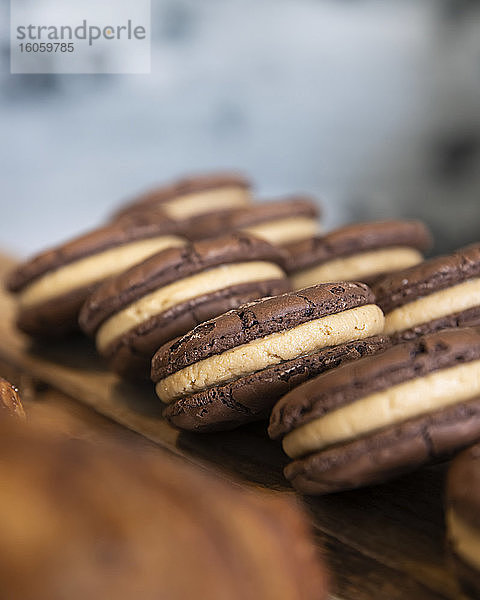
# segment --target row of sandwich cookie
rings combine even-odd
[[[284,280],[284,257],[280,258],[279,247],[312,235],[319,228],[317,203],[311,198],[291,198],[265,203],[253,204],[250,182],[238,175],[224,173],[214,175],[193,177],[168,184],[137,200],[118,212],[110,222],[33,257],[15,269],[6,283],[8,289],[17,296],[19,309],[17,322],[20,329],[32,336],[47,338],[64,336],[78,330],[79,312],[87,297],[106,280],[125,271],[164,250],[188,246],[194,240],[211,238],[223,234],[239,232],[254,236],[266,244],[259,246],[259,261],[266,252],[275,257],[275,264],[281,263]],[[225,248],[225,263],[238,262],[231,254],[230,248]],[[238,298],[240,303],[259,296],[247,294]],[[268,243],[274,245],[278,251],[265,249]],[[265,290],[265,293],[279,293],[274,290]],[[253,258],[251,251],[245,262]]]
[[[30,334],[43,335],[66,332],[77,326],[79,315],[83,330],[96,337],[98,349],[119,373],[146,376],[153,355],[151,374],[168,420],[177,427],[199,432],[226,429],[270,417],[269,435],[281,441],[291,461],[284,474],[300,492],[322,494],[377,483],[433,461],[441,460],[480,440],[479,407],[480,333],[463,327],[480,327],[480,244],[473,245],[446,256],[423,261],[422,252],[430,245],[430,235],[421,223],[406,221],[353,225],[322,235],[294,241],[279,239],[274,245],[258,232],[239,227],[224,236],[195,241],[187,239],[175,219],[152,207],[134,214],[117,215],[112,223],[23,264],[10,278],[10,288],[20,295],[19,326]],[[204,218],[228,230],[226,213],[205,211]]]
[[[293,387],[274,407],[268,432],[273,439],[283,439],[283,447],[292,460],[284,474],[301,493],[324,494],[382,482],[428,464],[444,460],[480,439],[480,331],[464,325],[480,326],[478,280],[480,273],[480,245],[473,245],[444,257],[439,257],[378,282],[377,289],[388,318],[398,307],[405,310],[391,321],[398,324],[400,314],[406,317],[399,327],[391,326],[393,336],[382,335],[378,326],[382,319],[366,286],[354,283],[330,284],[255,302],[197,327],[194,331],[160,350],[153,362],[152,374],[160,397],[168,402],[166,416],[175,425],[196,431],[226,429],[267,414],[274,398]],[[480,595],[480,444],[461,453],[453,462],[448,477],[446,514],[449,545],[457,575],[466,592],[474,599]],[[352,318],[352,310],[356,313],[350,332],[351,342],[333,344]],[[322,346],[322,337],[331,336],[326,346],[310,353],[309,339]],[[326,372],[298,386],[316,372]],[[226,368],[230,379],[219,381]],[[329,314],[338,317],[338,322],[328,320]]]
[[[207,430],[225,428],[226,421],[233,425],[258,418],[258,409],[268,410],[273,400],[304,381],[347,360],[382,351],[403,336],[409,339],[415,334],[439,331],[448,327],[480,324],[474,317],[475,307],[457,310],[466,303],[463,294],[466,286],[476,286],[473,272],[471,278],[426,297],[417,298],[406,304],[404,329],[395,336],[385,335],[385,324],[389,322],[390,312],[385,318],[372,292],[365,284],[349,282],[324,284],[272,298],[261,299],[201,324],[185,335],[162,346],[153,359],[152,376],[163,400],[171,405],[166,414],[173,418],[171,403],[175,399],[176,413],[174,423],[193,430]],[[424,320],[412,329],[411,314],[428,297],[432,308],[423,313]],[[458,295],[458,302],[443,306],[443,317],[438,317],[443,293]],[[456,255],[461,265],[461,257],[479,252],[480,247],[474,246],[444,259],[449,261]],[[245,360],[251,351],[253,359]],[[189,413],[193,420],[185,422]],[[245,376],[252,385],[246,385]],[[477,310],[480,302],[477,294]],[[235,353],[239,358],[236,366]],[[199,392],[203,399],[200,403]]]
[[[226,233],[239,230],[252,233],[277,245],[283,245],[296,242],[314,235],[319,231],[320,206],[316,199],[304,194],[292,195],[276,201],[257,203],[252,192],[252,184],[246,177],[233,173],[216,173],[218,174],[199,175],[181,179],[150,191],[121,207],[112,217],[111,222],[132,223],[146,221],[169,221],[175,224],[178,233],[192,241],[217,236],[219,231]]]
[[[388,299],[398,301],[396,290],[376,298],[373,291],[363,283],[343,282],[324,284],[249,303],[206,322],[160,348],[152,360],[152,376],[158,396],[166,404],[165,417],[175,426],[195,432],[223,430],[270,417],[270,437],[283,440],[283,447],[292,460],[284,474],[300,492],[322,494],[376,483],[447,456],[480,439],[480,330],[480,295],[477,290],[480,272],[480,245],[476,244],[380,280],[374,289],[385,292],[388,282],[403,280],[403,304],[382,309]]]
[[[103,227],[56,248],[47,251],[19,266],[12,274],[8,282],[9,289],[17,294],[19,308],[17,322],[22,330],[32,335],[43,337],[64,335],[80,325],[87,334],[95,336],[99,352],[107,358],[112,368],[124,376],[149,377],[151,357],[162,344],[187,332],[196,325],[244,303],[265,296],[277,295],[294,287],[294,276],[288,267],[292,257],[283,249],[247,232],[240,231],[192,243],[170,232],[166,224],[138,223],[128,225]],[[316,239],[318,261],[322,242],[324,264],[344,262],[349,266],[363,256],[382,255],[407,244],[425,247],[429,242],[429,234],[424,226],[416,222],[399,221],[350,226]],[[345,270],[341,272],[347,279],[361,279],[365,271]],[[384,274],[392,266],[386,260],[380,267]],[[318,275],[313,282],[329,280]],[[367,237],[370,250],[365,252]]]
[[[226,348],[226,343],[242,347],[252,338],[264,338],[273,333],[292,331],[300,345],[298,351],[305,361],[311,361],[316,350],[325,347],[329,348],[358,339],[382,336],[382,343],[377,344],[383,349],[394,342],[411,340],[421,335],[453,327],[480,326],[480,296],[478,292],[480,275],[480,244],[474,244],[450,255],[427,260],[418,265],[382,278],[371,288],[362,283],[349,282],[322,284],[276,297],[263,299],[220,316],[198,326],[189,333],[158,350],[153,362],[153,377],[159,380],[158,365],[167,365],[169,372],[173,370],[177,355],[198,362],[198,349],[191,350],[192,339],[198,346],[208,334],[205,345],[213,355],[220,355]],[[308,321],[327,326],[323,341],[317,332],[306,330],[306,340],[299,338],[295,326]],[[345,327],[344,315],[362,315],[353,320],[350,327]],[[268,358],[282,364],[286,361],[279,355],[271,354]],[[239,333],[241,326],[248,334],[249,340]],[[317,323],[318,319],[328,317],[328,321]],[[316,344],[317,348],[309,349],[308,343]],[[256,374],[260,371],[257,365],[253,365]],[[363,346],[359,354],[368,352]],[[294,352],[290,343],[287,351]],[[234,378],[232,374],[226,377],[230,380]]]
[[[150,360],[161,345],[186,333],[195,326],[247,300],[280,293],[289,287],[281,268],[282,255],[266,243],[245,234],[235,234],[164,251],[110,280],[89,297],[81,313],[81,325],[88,334],[95,335],[100,352],[106,356],[114,369],[124,374],[147,375],[150,369]],[[378,318],[370,337],[383,334],[385,340],[374,339],[353,347],[358,331],[353,327],[338,344],[329,339],[326,348],[349,343],[347,348],[341,348],[343,360],[385,347],[393,338],[408,339],[418,334],[448,327],[478,323],[479,316],[476,273],[479,259],[476,245],[447,257],[436,258],[405,271],[383,278],[375,287],[377,302],[386,314],[385,324]],[[327,359],[323,348],[321,355],[299,350],[302,355],[308,354],[296,368],[304,374],[289,378],[277,377],[280,367],[271,376],[261,394],[265,406],[302,381],[318,374],[332,364],[338,364],[338,349]],[[285,304],[290,307],[300,296],[293,294],[278,300],[267,300],[272,315],[279,313],[280,330],[285,328],[282,313]],[[343,295],[340,302],[330,299],[328,305],[333,313],[352,301]],[[209,417],[197,422],[194,428],[203,429],[203,422],[210,428],[216,427]],[[233,317],[229,315],[219,319],[220,323],[232,321]],[[244,410],[244,420],[252,420],[256,415],[248,417],[248,410]],[[166,345],[166,360],[170,362],[170,354]],[[328,294],[325,290],[317,290],[316,295]],[[368,291],[370,304],[374,302],[372,293]],[[360,302],[358,288],[354,301]],[[379,228],[379,224],[372,224],[372,229]],[[209,325],[215,333],[217,326]],[[275,384],[269,382],[276,377]],[[339,286],[340,293],[346,292]]]
[[[193,242],[178,234],[178,225],[167,219],[155,221],[145,214],[130,221],[121,220],[90,232],[62,245],[39,254],[21,265],[11,275],[6,285],[18,298],[18,325],[24,332],[37,337],[59,337],[78,329],[78,322],[87,334],[96,336],[98,351],[108,359],[113,369],[124,375],[148,378],[151,358],[160,345],[186,332],[199,323],[256,298],[273,295],[303,286],[295,283],[296,272],[305,278],[298,247],[295,256],[289,249],[292,245],[273,244],[261,236],[259,231],[238,230],[219,237]],[[314,257],[318,268],[339,270],[344,279],[370,279],[406,265],[392,260],[392,254],[409,255],[409,260],[422,261],[421,251],[430,245],[430,234],[421,223],[407,221],[348,226],[318,238],[307,238],[308,246],[315,245]],[[273,213],[279,214],[279,202],[258,205],[274,222]],[[311,283],[331,280],[332,276],[327,273],[314,275]],[[286,201],[282,205],[283,212],[292,202]],[[309,249],[302,254],[313,255]]]
[[[88,297],[80,313],[80,325],[86,334],[95,337],[98,350],[106,358],[113,369],[124,376],[149,377],[151,359],[161,345],[186,333],[197,325],[249,301],[290,291],[295,287],[289,268],[291,257],[286,251],[246,232],[236,232],[163,251],[109,280]],[[424,247],[429,243],[429,232],[418,222],[398,221],[386,223],[372,223],[347,227],[317,239],[317,261],[320,260],[320,246],[323,241],[323,258],[327,267],[329,262],[339,263],[343,260],[348,264],[362,256],[366,244],[370,248],[368,255],[389,253],[390,248],[396,250],[409,244]],[[361,279],[362,272],[344,270],[345,279]],[[393,266],[386,261],[380,266],[383,273]],[[313,283],[332,280],[318,276]],[[418,262],[422,260],[421,254],[416,250]]]

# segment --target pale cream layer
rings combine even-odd
[[[219,210],[223,210],[242,207],[251,203],[251,196],[249,190],[240,186],[219,187],[220,188],[201,191],[184,195],[162,203],[161,206],[170,218],[181,220],[202,214]]]
[[[296,429],[287,435],[283,441],[283,447],[288,456],[295,458],[340,443],[347,442],[378,430],[475,397],[480,395],[480,361],[474,361],[469,363],[438,371],[423,377],[414,379],[362,398],[349,405],[342,407]]]
[[[457,514],[452,508],[447,511],[447,525],[449,538],[453,546],[454,552],[475,568],[480,570],[480,532],[469,525],[460,517]]]
[[[364,277],[369,277],[388,272],[392,272],[413,266],[423,261],[422,255],[418,250],[407,247],[393,247],[384,249],[359,253],[351,256],[335,259],[320,265],[303,270],[291,276],[294,289],[302,289],[316,284],[335,281],[345,281],[360,280]]]
[[[285,278],[285,274],[279,266],[269,262],[256,261],[233,264],[227,264],[181,279],[154,291],[133,303],[107,320],[99,329],[96,339],[97,347],[101,353],[115,339],[154,316],[159,314],[176,305],[187,301],[193,298],[224,289],[231,286],[245,283],[281,279]]]
[[[480,278],[476,278],[420,298],[395,309],[386,315],[385,332],[389,334],[409,329],[424,323],[473,308],[480,305]]]
[[[158,382],[156,388],[159,398],[166,403],[183,396],[192,394],[218,384],[224,383],[286,361],[315,352],[325,347],[338,345],[352,340],[366,338],[383,332],[384,317],[380,308],[375,305],[366,305],[307,322],[285,331],[274,333],[202,360],[179,371]]]
[[[158,236],[160,237],[146,239],[125,244],[110,249],[81,259],[59,268],[42,276],[26,287],[19,295],[20,306],[24,308],[41,303],[83,287],[98,282],[127,269],[150,256],[167,248],[181,246],[186,244],[186,240],[176,236]]]
[[[293,217],[285,219],[280,219],[244,228],[242,229],[273,244],[286,244],[306,239],[315,235],[319,229],[319,225],[315,219],[304,217]]]

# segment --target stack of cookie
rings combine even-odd
[[[236,173],[217,173],[184,178],[146,193],[122,207],[112,217],[113,222],[131,223],[145,220],[154,221],[173,220],[183,235],[192,241],[215,237],[221,232],[244,231],[249,232],[276,245],[282,245],[300,241],[314,235],[319,229],[318,218],[320,213],[318,204],[314,198],[304,195],[289,196],[280,200],[254,204],[251,191],[252,185],[248,179]]]
[[[371,290],[363,283],[345,282],[315,286],[304,290],[270,298],[260,299],[201,324],[185,335],[162,346],[152,360],[152,376],[158,396],[167,406],[165,413],[167,419],[176,426],[195,431],[208,431],[232,428],[247,422],[266,418],[277,400],[289,390],[314,376],[365,355],[377,354],[388,346],[389,340],[382,335],[384,324],[383,313],[375,303]]]
[[[279,200],[255,204],[249,180],[237,174],[219,173],[182,179],[149,192],[118,210],[107,225],[32,259],[15,270],[7,285],[19,298],[18,326],[25,332],[40,337],[64,335],[79,327],[95,340],[97,348],[113,370],[126,377],[152,378],[167,419],[177,427],[197,432],[223,430],[271,417],[269,432],[273,438],[280,438],[292,461],[285,474],[301,492],[322,493],[374,483],[459,449],[477,437],[476,427],[456,432],[432,447],[416,431],[431,438],[447,417],[455,421],[473,410],[476,391],[476,334],[468,331],[442,333],[446,329],[480,325],[480,245],[474,245],[447,256],[425,261],[423,255],[432,242],[428,229],[418,221],[399,220],[351,225],[320,235],[318,204],[309,196],[289,196]],[[468,394],[454,384],[460,375],[467,382]]]
[[[188,331],[197,324],[248,301],[264,296],[278,295],[291,288],[284,270],[285,255],[276,247],[247,233],[238,232],[212,239],[190,243],[158,253],[116,277],[110,279],[88,298],[80,312],[80,324],[86,333],[95,337],[98,351],[107,358],[112,368],[120,374],[149,378],[151,360],[157,349],[163,344]]]
[[[182,179],[148,193],[121,208],[106,225],[37,256],[17,268],[6,285],[18,298],[18,327],[30,335],[43,338],[63,336],[80,328],[95,339],[97,350],[121,376],[152,379],[167,420],[176,427],[195,432],[228,430],[252,421],[269,421],[268,434],[280,442],[291,461],[284,474],[298,491],[308,494],[325,494],[379,483],[453,454],[480,441],[480,244],[471,245],[447,256],[423,259],[433,240],[424,223],[407,220],[354,224],[320,235],[318,202],[304,195],[255,204],[248,179],[228,172]],[[479,526],[474,512],[479,509],[477,475],[469,475],[478,465],[478,446],[458,459],[449,481],[449,526],[451,543],[458,567],[469,585],[479,590]]]
[[[181,179],[156,189],[127,204],[114,214],[109,223],[39,254],[18,267],[7,280],[7,288],[18,297],[18,327],[27,334],[40,338],[62,337],[79,330],[79,313],[86,300],[108,279],[110,286],[89,303],[96,315],[81,317],[80,322],[89,335],[96,335],[99,328],[113,313],[131,306],[133,300],[142,300],[140,311],[150,302],[143,319],[138,311],[133,323],[124,319],[118,335],[101,335],[98,344],[101,353],[110,357],[118,353],[111,343],[153,317],[164,313],[163,326],[171,316],[177,325],[167,328],[162,342],[187,331],[195,324],[258,297],[277,294],[292,288],[285,274],[287,254],[282,254],[280,247],[312,235],[318,229],[316,201],[306,197],[289,197],[283,200],[253,205],[250,180],[238,174],[224,172]],[[110,362],[118,372],[145,376],[145,355],[148,364],[160,343],[146,340],[153,328],[150,322],[142,328],[141,341],[129,345],[140,360],[131,362],[116,358]],[[217,237],[220,233],[232,235],[227,239],[197,247],[193,242]],[[186,294],[168,287],[179,277],[196,277],[183,282]],[[154,289],[164,287],[163,296],[173,295],[167,304],[150,296]],[[119,295],[110,310],[105,308],[112,292]],[[134,268],[153,256],[158,257],[144,267]],[[140,288],[132,295],[132,289],[140,283]],[[201,271],[209,271],[208,276],[200,276]],[[162,253],[177,248],[176,252]]]
[[[270,437],[282,440],[283,448],[292,461],[285,469],[285,475],[299,491],[309,494],[323,494],[381,482],[430,462],[444,458],[480,439],[480,334],[472,329],[451,329],[424,336],[410,342],[392,346],[376,357],[367,357],[329,372],[300,386],[282,398],[273,409],[269,429]]]

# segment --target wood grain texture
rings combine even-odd
[[[344,600],[365,600],[375,598],[394,600],[432,600],[460,598],[456,584],[447,566],[443,522],[443,490],[445,467],[441,465],[423,470],[382,486],[320,498],[298,498],[309,510],[316,536],[324,548],[333,572],[335,597]],[[126,383],[107,371],[102,361],[96,354],[92,342],[79,337],[47,345],[32,344],[30,340],[15,330],[13,301],[1,290],[0,295],[0,376],[9,369],[49,385],[63,394],[64,408],[94,429],[99,426],[89,410],[81,416],[73,411],[69,397],[158,444],[162,448],[247,486],[269,488],[273,493],[296,496],[281,474],[286,458],[279,446],[267,439],[265,423],[254,424],[232,432],[198,435],[176,431],[161,418],[161,406],[154,393],[153,386]],[[15,262],[10,258],[0,255],[0,279]],[[122,428],[118,428],[118,435],[122,435]],[[62,405],[57,396],[56,403]]]

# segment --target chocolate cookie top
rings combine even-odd
[[[37,278],[60,267],[91,255],[131,242],[163,235],[173,235],[177,233],[178,228],[172,220],[165,219],[157,222],[145,222],[117,223],[98,228],[75,238],[61,245],[45,250],[23,263],[12,272],[6,282],[6,288],[13,292],[18,292]]]
[[[287,265],[288,272],[293,272],[321,264],[334,259],[376,249],[399,246],[416,248],[423,251],[429,248],[432,242],[431,234],[425,225],[419,221],[396,221],[361,223],[351,225],[337,229],[323,236],[319,236],[291,244],[286,247],[290,255]]]
[[[187,237],[195,238],[195,236],[204,234],[210,236],[216,233],[241,229],[256,225],[273,221],[299,217],[305,217],[314,219],[320,215],[320,209],[313,198],[303,195],[295,195],[272,201],[263,202],[246,207],[228,210],[220,210],[208,215],[200,215],[192,222],[192,226],[185,233]]]
[[[179,231],[180,235],[183,231],[183,228],[173,219],[167,215],[164,209],[160,206],[153,206],[147,210],[130,211],[120,215],[113,220],[113,224],[119,224],[127,226],[143,225],[155,223],[160,223],[164,222],[169,223],[173,230]]]
[[[364,358],[319,376],[298,387],[281,399],[273,409],[268,434],[274,439],[282,437],[294,429],[318,418],[331,411],[374,393],[441,369],[480,359],[480,333],[472,329],[452,329],[424,336],[414,341],[394,346],[376,356]]]
[[[171,200],[177,197],[224,187],[236,186],[248,189],[251,187],[251,182],[244,176],[238,173],[232,172],[221,172],[215,173],[184,177],[170,183],[147,192],[136,199],[126,204],[112,215],[114,220],[129,213],[141,211],[149,209],[154,205]]]
[[[25,418],[25,415],[18,391],[13,385],[3,378],[0,378],[0,416],[6,414],[10,416],[16,416],[20,418]]]
[[[261,223],[275,220],[299,217],[315,218],[320,215],[320,209],[316,203],[314,198],[302,195],[290,196],[276,200],[257,204],[241,209],[231,214],[230,221],[230,225],[235,228],[243,228]]]
[[[283,268],[285,260],[285,253],[266,242],[246,233],[239,232],[218,238],[193,243],[183,247],[170,248],[156,254],[128,270],[108,280],[89,297],[80,314],[80,326],[89,334],[93,334],[100,325],[113,314],[152,291],[181,279],[220,265],[242,262],[259,261],[275,262]]]
[[[480,277],[480,242],[458,250],[452,254],[431,259],[413,267],[386,276],[379,281],[374,287],[378,303],[386,313],[407,303],[462,282],[468,279]]]
[[[469,522],[475,527],[480,528],[480,443],[462,452],[452,463],[448,473],[447,484],[447,501],[449,506],[455,510],[457,514]]]
[[[187,334],[162,346],[152,360],[152,380],[158,381],[194,363],[225,351],[271,334],[289,329],[306,322],[353,308],[375,303],[373,294],[366,284],[349,282],[317,285],[298,292],[292,292],[274,297],[261,299],[244,305],[199,325]]]

